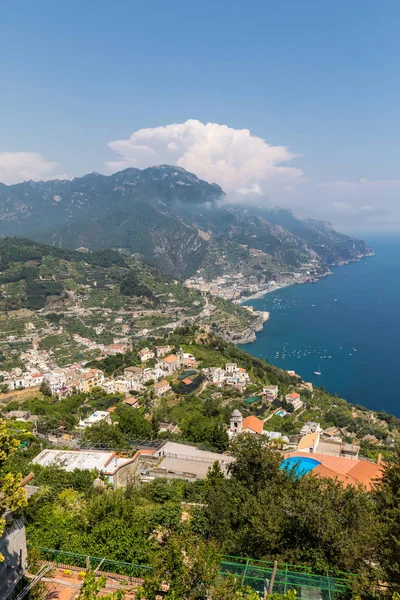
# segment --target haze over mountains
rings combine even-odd
[[[291,270],[311,260],[317,261],[321,268],[344,261],[356,259],[372,251],[364,242],[334,231],[329,223],[310,219],[299,220],[288,210],[259,208],[241,205],[231,205],[224,201],[224,192],[219,185],[208,183],[179,167],[163,165],[142,170],[129,168],[109,176],[94,173],[71,180],[31,181],[9,186],[0,183],[0,236],[24,236],[67,248],[85,247],[89,249],[118,248],[128,252],[140,254],[145,260],[164,270],[168,275],[181,279],[188,277],[201,268],[214,263],[217,258],[222,265],[232,268],[235,255],[258,252],[271,258],[271,265]]]

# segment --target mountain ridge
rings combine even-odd
[[[142,170],[131,167],[109,176],[93,173],[69,180],[31,181],[0,187],[0,236],[24,235],[39,241],[69,248],[87,247],[92,250],[116,248],[132,254],[138,254],[173,277],[183,280],[206,266],[217,256],[223,256],[228,243],[234,255],[246,248],[249,253],[253,250],[263,252],[270,258],[271,272],[283,269],[295,269],[304,264],[315,260],[321,273],[330,265],[357,259],[372,251],[364,242],[336,232],[331,224],[313,219],[298,220],[291,211],[220,203],[225,194],[219,185],[207,182],[180,167],[163,165]],[[228,255],[225,260],[228,271],[236,266]]]

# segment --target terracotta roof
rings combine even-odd
[[[163,361],[168,362],[166,363],[170,364],[177,361],[178,359],[176,355],[172,354],[173,355],[169,355],[164,358]]]
[[[355,466],[348,472],[348,476],[349,475],[357,480],[368,489],[370,489],[374,486],[375,480],[381,480],[383,467],[375,463],[371,463],[367,461],[359,460]]]
[[[113,406],[108,409],[107,410],[108,413],[111,413],[115,412],[115,411],[117,407],[115,406]]]
[[[124,400],[124,404],[131,406],[135,405],[138,401],[138,399],[132,397]]]
[[[334,478],[346,485],[355,485],[362,484],[367,490],[372,488],[375,480],[380,480],[382,473],[383,466],[365,460],[333,456],[315,453],[296,452],[285,456],[301,456],[315,459],[321,463],[311,473],[317,476]]]
[[[188,378],[186,378],[182,380],[184,384],[189,385],[193,382]]]
[[[288,393],[288,397],[292,398],[293,399],[300,398],[300,394],[296,393],[297,392],[293,392],[289,394]]]
[[[158,383],[156,383],[154,387],[157,389],[160,389],[166,386],[170,386],[169,385],[168,381],[164,380],[163,380]]]
[[[243,420],[242,427],[243,430],[248,429],[252,429],[250,430],[254,431],[259,434],[262,434],[263,428],[263,420],[259,419],[253,415],[247,417]]]
[[[318,431],[313,433],[307,434],[303,436],[300,440],[298,444],[297,449],[300,450],[313,447],[318,439],[319,435]]]

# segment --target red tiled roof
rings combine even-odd
[[[138,399],[132,397],[124,400],[124,404],[131,406],[135,405],[138,401]]]
[[[166,386],[170,386],[169,385],[168,381],[164,380],[163,380],[158,383],[156,383],[154,387],[157,389],[160,389]]]
[[[252,429],[250,430],[254,431],[259,434],[262,434],[263,428],[263,421],[259,419],[253,415],[247,417],[243,420],[242,427],[243,430],[248,429]]]
[[[374,482],[381,479],[383,467],[379,464],[360,459],[332,456],[315,453],[296,452],[285,456],[296,456],[311,457],[322,463],[312,470],[312,474],[322,477],[328,477],[336,479],[346,485],[356,485],[361,484],[368,490],[374,486]]]
[[[166,363],[170,364],[177,361],[178,359],[176,355],[172,354],[173,355],[169,355],[164,358],[163,361],[168,362]]]

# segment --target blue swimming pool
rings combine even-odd
[[[281,410],[277,412],[276,415],[282,417],[285,415],[285,411]]]
[[[287,458],[282,461],[281,465],[281,469],[289,471],[293,471],[296,477],[301,477],[311,471],[317,466],[321,463],[315,459],[307,457],[293,456]]]

